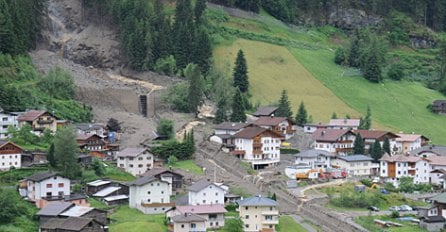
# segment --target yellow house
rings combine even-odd
[[[277,202],[273,200],[268,198],[264,198],[260,196],[252,197],[237,201],[239,208],[240,217],[244,224],[244,231],[248,232],[271,231],[276,231],[275,228],[279,221],[279,215],[278,206]]]
[[[56,132],[57,128],[57,119],[50,113],[46,111],[42,111],[32,110],[33,111],[28,111],[26,112],[18,118],[19,126],[20,128],[26,124],[29,124],[32,128],[33,132],[38,135],[40,135],[45,129],[49,129],[52,132]]]

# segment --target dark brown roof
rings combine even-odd
[[[87,226],[92,222],[95,221],[95,222],[100,224],[100,223],[91,218],[75,217],[69,217],[67,218],[52,218],[50,219],[46,222],[41,225],[42,230],[43,229],[48,229],[57,230],[55,229],[74,231],[80,231]]]
[[[103,138],[96,134],[77,134],[76,136],[76,140],[86,140],[91,138],[92,137],[96,137],[100,140]]]
[[[282,122],[286,120],[288,120],[291,125],[291,121],[285,117],[260,117],[258,120],[254,121],[255,126],[256,125],[263,126],[275,126]]]
[[[49,112],[45,111],[39,110],[31,110],[33,111],[28,111],[24,113],[24,114],[19,117],[18,118],[19,121],[33,121],[42,115]]]
[[[275,106],[266,106],[264,107],[259,107],[256,112],[253,113],[253,115],[258,117],[261,116],[269,116],[275,113],[275,111],[279,108]]]
[[[39,182],[43,180],[47,179],[51,177],[60,175],[54,172],[48,171],[46,172],[40,172],[30,176],[27,178],[25,179],[29,180]]]
[[[47,205],[38,212],[37,211],[37,215],[42,216],[57,216],[71,207],[75,205],[74,204],[70,202],[49,202]]]
[[[353,132],[356,134],[360,134],[363,140],[364,139],[384,139],[386,136],[390,138],[396,138],[400,136],[388,131],[374,130],[354,130]]]
[[[346,134],[353,134],[350,130],[342,129],[344,130],[336,129],[327,129],[319,128],[321,129],[317,129],[312,135],[313,140],[321,142],[321,141],[326,142],[335,142],[339,140],[341,136],[342,136]]]
[[[152,176],[154,177],[167,172],[168,173],[170,173],[174,175],[181,176],[181,177],[184,176],[176,172],[163,168],[159,167],[157,167],[150,169],[150,170],[143,174],[143,176]]]
[[[144,152],[151,154],[147,149],[148,148],[125,148],[125,149],[117,153],[117,157],[136,157]]]
[[[232,137],[236,138],[240,138],[251,139],[260,134],[267,132],[272,133],[270,134],[275,135],[272,137],[279,138],[283,138],[283,136],[275,132],[265,128],[257,127],[248,127],[246,128],[245,128],[241,131],[233,135],[235,136]]]
[[[0,140],[0,148],[9,143],[10,144],[11,144],[22,150],[25,150],[16,144],[10,141],[2,140]]]
[[[236,131],[246,127],[252,124],[248,123],[241,123],[227,122],[223,122],[219,124],[214,126],[214,129],[221,130],[234,130]]]

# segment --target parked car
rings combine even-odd
[[[378,207],[374,206],[370,206],[367,208],[371,211],[379,212],[380,211]]]
[[[413,210],[410,206],[406,205],[402,205],[400,206],[399,207],[399,211],[412,211]]]
[[[401,209],[397,206],[393,206],[388,209],[391,211],[398,211]]]

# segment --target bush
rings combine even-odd
[[[296,154],[300,152],[298,149],[290,148],[280,148],[281,155],[282,154]]]
[[[156,129],[159,136],[164,137],[165,137],[168,139],[174,138],[173,137],[173,133],[174,135],[173,128],[173,121],[168,119],[161,119],[158,124]]]
[[[158,59],[156,62],[154,69],[157,72],[161,74],[172,76],[176,73],[176,62],[175,58],[171,55],[170,56],[163,58]]]
[[[394,80],[401,80],[404,76],[404,69],[401,64],[397,63],[398,64],[392,64],[389,69],[387,73],[388,78]]]
[[[341,65],[345,63],[346,59],[346,54],[344,48],[340,47],[336,49],[335,54],[334,62],[339,65]]]
[[[371,180],[369,179],[361,179],[360,182],[364,185],[368,187],[371,187],[373,184]]]
[[[392,218],[396,218],[400,217],[400,215],[398,211],[392,211],[392,212],[390,216]]]
[[[226,210],[231,212],[236,211],[237,207],[238,209],[237,204],[233,203],[229,203],[229,204],[225,206],[225,208]]]
[[[184,112],[188,113],[189,111],[188,92],[189,88],[189,84],[187,82],[183,82],[171,86],[167,89],[166,93],[162,96],[162,101],[168,104],[175,110],[180,112]]]

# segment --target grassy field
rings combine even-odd
[[[281,216],[279,219],[279,223],[276,227],[277,232],[306,232],[307,230],[297,223],[289,216]]]
[[[196,164],[195,164],[193,160],[185,160],[181,161],[174,162],[176,163],[174,164],[166,164],[166,168],[170,168],[168,167],[170,166],[175,169],[180,169],[197,174],[201,175],[205,174],[204,173],[201,167],[200,167]]]
[[[414,225],[409,222],[406,222],[394,219],[388,216],[362,216],[364,217],[359,217],[354,221],[359,224],[368,230],[372,232],[379,232],[383,231],[383,228],[378,226],[374,223],[374,219],[378,219],[386,221],[391,221],[399,223],[403,225],[402,227],[394,227],[386,228],[385,232],[386,231],[393,232],[424,232],[428,230],[426,230],[421,228],[417,225]]]
[[[156,232],[163,232],[167,231],[167,227],[164,223],[165,216],[164,214],[152,215],[146,215],[136,209],[132,209],[127,206],[120,206],[110,217],[112,221],[110,224],[110,232],[118,232],[122,231],[131,232],[147,231]]]
[[[302,66],[285,47],[259,42],[242,39],[238,39],[230,46],[224,46],[218,47],[214,52],[214,56],[217,64],[221,64],[222,69],[226,64],[230,64],[228,72],[232,69],[238,50],[243,49],[247,60],[250,85],[250,91],[253,96],[253,103],[260,102],[263,106],[277,102],[283,89],[287,90],[294,113],[301,101],[304,101],[306,108],[315,120],[328,120],[334,111],[340,114],[349,114],[353,116],[359,116],[359,113],[350,107],[335,95]]]

